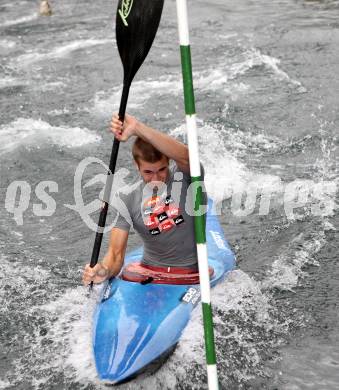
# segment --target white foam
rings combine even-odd
[[[146,101],[154,95],[159,95],[164,93],[177,95],[182,92],[182,83],[180,78],[172,75],[165,75],[167,76],[162,76],[155,80],[150,79],[135,81],[132,85],[129,98],[129,108],[138,109],[142,107]],[[113,88],[113,93],[110,92],[109,97],[105,92],[101,91],[96,94],[94,98],[94,109],[98,114],[103,115],[111,114],[115,107],[117,108],[121,98],[122,85]]]
[[[28,283],[25,283],[26,279],[37,281],[42,285],[50,276],[50,272],[37,265],[33,266],[35,267],[20,264],[20,266],[15,262],[15,258],[11,258],[13,262],[9,262],[5,256],[1,255],[1,260],[0,264],[1,274],[4,277],[3,281],[10,285],[15,286],[13,285],[23,286]],[[27,292],[31,290],[31,285],[27,285]],[[22,237],[22,233],[16,232],[19,237]]]
[[[257,48],[251,48],[243,53],[244,60],[236,63],[233,63],[230,68],[230,77],[234,78],[239,75],[243,74],[254,67],[263,65],[267,68],[271,70],[278,78],[282,80],[286,80],[295,85],[301,88],[301,83],[298,81],[292,78],[285,72],[278,67],[280,60],[276,58],[262,53]]]
[[[202,71],[194,72],[193,76],[194,82],[194,86],[202,90],[221,90],[225,93],[232,94],[233,91],[239,91],[244,92],[249,89],[248,85],[241,83],[238,84],[230,83],[230,79],[235,75],[229,75],[226,70],[221,67],[214,68]]]
[[[216,127],[198,120],[198,130],[200,150],[200,158],[205,168],[206,173],[205,180],[206,188],[208,193],[217,203],[230,197],[239,188],[244,188],[250,183],[258,183],[261,187],[270,188],[274,191],[280,190],[280,180],[277,176],[264,174],[250,170],[237,156],[241,156],[254,144],[261,148],[274,148],[274,140],[270,140],[263,135],[255,135],[221,127]],[[171,135],[176,137],[180,136],[186,141],[186,129],[184,124],[169,132]]]
[[[260,370],[260,345],[256,343],[255,337],[260,329],[264,331],[272,329],[276,326],[270,312],[271,308],[268,298],[261,292],[259,284],[242,271],[238,270],[229,273],[225,282],[218,284],[212,291],[212,305],[215,310],[219,310],[223,315],[215,314],[213,319],[215,335],[217,345],[224,345],[227,338],[228,355],[223,354],[218,356],[219,371],[226,367],[232,367],[232,376],[236,376],[240,381],[249,379],[255,370]],[[178,346],[173,355],[162,369],[154,375],[160,383],[166,379],[169,371],[175,372],[175,378],[177,382],[184,379],[187,384],[187,374],[194,363],[205,369],[205,351],[201,308],[199,304],[192,314],[191,320],[182,335]],[[228,318],[229,322],[225,321],[225,315],[230,315]],[[244,325],[250,320],[251,326]],[[228,377],[227,372],[224,372],[223,377]],[[229,328],[233,328],[233,332],[229,332]],[[235,346],[233,355],[232,344]],[[242,364],[245,359],[247,364]]]
[[[165,94],[178,96],[183,94],[182,77],[180,73],[176,74],[161,76],[155,80],[150,78],[145,80],[138,80],[133,83],[130,91],[129,102],[129,108],[136,109],[141,109],[148,100],[154,96],[162,96]],[[244,92],[248,90],[249,86],[243,83],[229,83],[228,76],[222,68],[214,68],[201,71],[194,72],[194,85],[197,90],[213,91],[217,90],[229,95],[239,92]],[[102,91],[98,92],[94,98],[94,111],[101,115],[107,115],[111,113],[113,109],[117,110],[121,95],[122,85],[113,88],[113,94],[110,90],[109,95]]]
[[[263,289],[268,289],[277,288],[281,290],[285,290],[292,291],[298,284],[300,280],[304,275],[303,267],[310,265],[319,266],[319,262],[315,260],[314,255],[318,253],[322,247],[326,244],[326,236],[323,230],[315,232],[308,238],[304,233],[300,234],[290,242],[288,246],[273,262],[271,268],[268,272],[266,277],[262,283]]]
[[[29,358],[26,353],[19,356],[12,362],[16,372],[8,372],[8,379],[12,386],[22,382],[23,378],[30,387],[37,390],[42,387],[47,388],[55,382],[55,375],[59,375],[70,383],[74,381],[85,386],[90,382],[96,385],[100,385],[96,377],[95,365],[92,356],[92,325],[93,311],[97,302],[102,287],[94,288],[92,294],[88,296],[88,289],[84,287],[78,287],[74,289],[69,289],[55,297],[58,289],[53,285],[49,302],[45,304],[30,305],[25,314],[35,317],[38,315],[39,323],[34,329],[33,333],[21,334],[23,347],[29,349]],[[20,292],[27,287],[31,295],[32,283],[24,281],[20,286]],[[47,283],[52,283],[50,275]],[[25,272],[25,268],[19,270]]]
[[[20,118],[10,123],[0,127],[0,139],[1,143],[0,148],[0,153],[6,153],[13,150],[20,145],[37,147],[42,144],[49,142],[64,147],[80,147],[92,143],[101,141],[101,137],[95,133],[85,128],[74,127],[53,126],[42,120]]]
[[[6,76],[1,79],[0,80],[0,89],[3,88],[14,86],[22,85],[26,85],[27,83],[26,81],[20,80],[19,79],[7,76]]]
[[[236,33],[231,33],[227,34],[221,34],[217,35],[217,37],[218,39],[223,41],[226,40],[237,37],[239,35]]]
[[[61,89],[67,86],[65,82],[59,81],[55,81],[53,82],[48,82],[44,84],[40,85],[39,86],[39,90],[42,91],[48,91],[52,90],[53,91],[57,89]]]
[[[10,387],[11,384],[8,381],[0,379],[0,388],[1,390],[5,390],[5,389]]]
[[[0,27],[6,27],[29,22],[37,19],[39,14],[35,13],[33,14],[32,14],[25,16],[12,20],[8,20],[0,23]]]
[[[79,287],[75,289],[68,289],[61,297],[42,306],[41,310],[45,312],[49,312],[54,315],[57,314],[58,318],[50,330],[50,334],[56,342],[60,344],[61,350],[55,351],[55,356],[45,356],[48,360],[48,364],[56,359],[61,359],[64,373],[70,380],[75,381],[84,385],[89,382],[101,386],[96,373],[92,350],[92,325],[93,314],[97,303],[100,296],[103,285],[97,285],[93,289],[90,295],[87,288],[83,287]]]
[[[302,87],[300,82],[289,77],[287,73],[280,69],[278,65],[280,60],[271,56],[263,54],[257,49],[253,48],[249,50],[245,50],[238,55],[238,62],[228,63],[227,59],[221,63],[217,63],[214,67],[193,72],[193,76],[194,86],[197,91],[217,91],[226,95],[230,95],[234,101],[238,93],[242,94],[249,90],[250,86],[241,82],[236,82],[237,77],[244,74],[249,70],[257,66],[264,66],[273,72],[274,76],[280,80],[284,80],[298,87],[300,92]],[[168,94],[176,96],[183,94],[182,77],[180,73],[161,76],[156,79],[149,78],[145,80],[134,81],[131,88],[129,100],[129,107],[133,109],[139,109],[153,96]],[[109,115],[113,110],[117,110],[121,94],[122,86],[118,86],[108,95],[102,91],[97,93],[94,99],[94,110],[101,115]]]
[[[15,41],[11,41],[6,39],[2,39],[1,41],[0,39],[0,48],[7,49],[11,49],[15,47],[16,46],[16,42]]]
[[[17,299],[19,295],[22,301],[29,297],[32,298],[32,285],[40,288],[44,286],[50,277],[50,272],[36,264],[32,265],[27,265],[16,262],[17,258],[15,255],[11,256],[11,262],[5,255],[0,255],[0,272],[1,276],[0,281],[0,296],[2,304],[0,310],[1,315],[7,315],[8,306],[13,297],[6,297],[9,292],[8,287],[18,292],[13,299]],[[19,242],[22,242],[21,238]],[[25,250],[23,250],[24,254]]]
[[[55,110],[48,111],[48,115],[53,116],[57,116],[65,114],[69,114],[70,112],[70,110],[66,107],[64,107],[60,109],[53,109]]]
[[[16,60],[17,64],[21,66],[29,65],[33,63],[49,59],[56,59],[65,57],[69,55],[73,52],[79,50],[89,48],[95,46],[103,45],[108,43],[112,43],[112,39],[87,39],[85,40],[77,40],[54,48],[50,51],[42,53],[34,50],[30,53],[19,56]]]

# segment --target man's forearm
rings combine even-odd
[[[112,277],[117,276],[120,272],[122,268],[124,259],[124,254],[106,254],[101,263],[107,271],[108,273],[107,277],[108,279]]]
[[[165,155],[171,159],[182,165],[189,165],[189,155],[187,146],[175,139],[159,131],[149,127],[138,121],[138,125],[136,131],[136,135],[154,146],[158,150]]]

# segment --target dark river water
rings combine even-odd
[[[337,389],[339,385],[339,330],[338,199],[339,1],[301,1],[197,0],[188,2],[201,157],[206,171],[206,183],[210,196],[217,201],[225,233],[237,257],[237,268],[212,294],[221,389]],[[108,163],[112,138],[107,129],[111,114],[118,109],[122,79],[122,69],[115,42],[114,26],[116,1],[52,0],[53,17],[37,17],[38,1],[0,0],[0,389],[104,389],[97,379],[91,353],[91,323],[93,308],[101,287],[88,299],[86,289],[81,286],[81,269],[90,258],[94,237],[91,227],[97,220],[97,199],[103,187],[104,169],[100,162]],[[185,138],[183,103],[175,1],[166,0],[161,23],[152,50],[132,85],[128,111],[150,125],[181,138]],[[196,311],[175,352],[161,369],[151,376],[138,378],[120,389],[203,389],[206,382],[200,309]],[[121,147],[117,166],[121,181],[129,183],[136,179],[129,142]],[[80,174],[83,166],[82,197],[77,192],[74,177]],[[130,249],[140,243],[133,233],[128,243]],[[80,210],[82,198],[90,217],[86,219]]]

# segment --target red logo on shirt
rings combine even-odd
[[[158,221],[156,217],[152,215],[153,216],[148,217],[145,222],[146,227],[151,230],[152,229],[156,228],[158,225]]]
[[[175,226],[174,222],[171,220],[166,220],[166,221],[160,224],[159,227],[160,225],[160,229],[163,233],[163,231],[167,231],[171,229],[174,225]]]
[[[152,208],[156,206],[156,205],[160,200],[161,199],[157,196],[152,196],[151,198],[147,199],[144,203],[144,207],[146,208],[150,207]]]
[[[146,218],[144,218],[144,222],[151,235],[157,235],[163,232],[169,231],[174,227],[184,222],[184,219],[181,214],[180,208],[173,204],[173,200],[171,196],[167,196],[164,200],[154,196],[144,202],[144,209],[143,213]]]
[[[177,217],[180,213],[180,212],[179,208],[172,206],[170,206],[166,212],[169,218],[173,218]]]

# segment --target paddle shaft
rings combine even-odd
[[[203,203],[203,194],[201,172],[199,156],[197,129],[192,71],[187,10],[187,4],[186,0],[176,0],[178,21],[180,49],[182,69],[187,133],[189,152],[191,178],[193,190],[195,216],[194,217],[195,237],[197,249],[203,317],[208,381],[208,389],[215,390],[219,389],[217,371],[211,301],[210,292],[210,285],[208,263],[205,226],[205,215],[197,214]]]
[[[110,159],[109,169],[107,173],[107,177],[105,185],[104,197],[103,202],[102,208],[100,212],[98,225],[95,238],[94,245],[92,253],[90,265],[92,268],[97,264],[100,252],[101,245],[105,227],[111,192],[116,165],[119,150],[120,142],[114,137]],[[130,83],[126,83],[128,84],[124,84],[122,94],[119,111],[119,119],[123,122],[124,120],[129,92],[130,87]]]
[[[139,0],[136,2],[125,0],[119,0],[116,19],[116,37],[118,49],[124,70],[124,79],[123,88],[119,111],[119,120],[124,121],[129,91],[133,78],[145,59],[151,47],[158,28],[161,16],[164,0]],[[113,181],[119,148],[120,142],[115,138],[113,144],[108,172],[105,187],[103,203],[100,213],[90,265],[92,268],[97,264],[99,256],[107,215]]]

